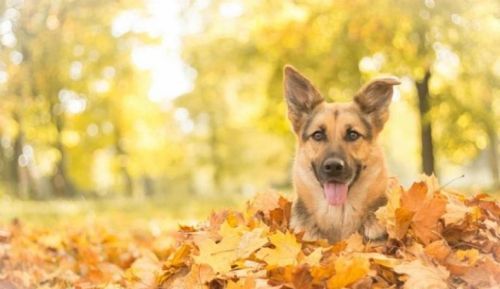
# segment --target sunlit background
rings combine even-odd
[[[256,192],[271,189],[291,191],[290,169],[294,150],[294,139],[286,119],[282,90],[282,67],[289,62],[310,77],[329,100],[346,102],[364,82],[380,74],[394,74],[402,80],[393,100],[390,119],[382,138],[391,172],[406,185],[417,179],[422,171],[435,172],[443,184],[473,192],[481,190],[495,193],[499,185],[500,47],[500,2],[496,0],[473,1],[455,0],[356,1],[198,0],[37,0],[1,0],[0,6],[0,197],[7,208],[15,201],[65,199],[77,201],[120,199],[166,201],[177,208],[211,199],[241,203]]]

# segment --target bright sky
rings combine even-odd
[[[150,17],[145,19],[136,11],[128,11],[124,12],[116,18],[113,27],[113,35],[119,36],[129,31],[141,32],[145,32],[152,36],[161,37],[161,43],[158,45],[138,45],[133,49],[132,56],[133,63],[140,69],[149,70],[152,76],[152,82],[149,92],[149,97],[152,101],[160,103],[169,102],[181,95],[187,93],[192,90],[194,81],[196,76],[196,71],[184,62],[181,57],[181,38],[182,34],[187,32],[179,15],[184,4],[182,1],[148,0],[147,7]]]
[[[129,31],[145,32],[152,36],[162,37],[161,45],[137,46],[133,49],[132,61],[138,68],[151,71],[152,77],[152,82],[149,92],[149,99],[158,103],[167,103],[176,98],[191,91],[196,77],[196,71],[182,60],[181,55],[182,45],[181,40],[182,34],[200,32],[202,27],[201,18],[198,13],[209,5],[212,0],[199,0],[191,3],[189,19],[181,19],[180,13],[187,1],[155,0],[146,0],[149,17],[145,19],[135,11],[124,11],[115,21],[113,27],[113,35],[119,36]],[[229,18],[238,17],[243,13],[244,7],[240,1],[235,0],[222,3],[219,8],[220,15]]]

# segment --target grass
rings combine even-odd
[[[30,226],[40,226],[44,227],[88,223],[106,223],[112,226],[120,228],[139,227],[153,223],[164,229],[174,229],[179,224],[191,224],[204,219],[213,211],[217,211],[226,208],[241,208],[245,203],[226,197],[188,197],[179,195],[165,198],[137,199],[123,198],[96,200],[62,200],[40,201],[24,201],[5,198],[0,199],[0,225],[4,225],[12,220],[16,219]]]

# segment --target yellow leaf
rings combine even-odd
[[[363,256],[372,260],[373,260],[373,262],[378,264],[389,268],[393,268],[397,265],[401,263],[402,262],[398,259],[394,259],[396,258],[389,257],[383,254],[377,253],[364,253]]]
[[[477,249],[469,249],[467,250],[460,250],[456,251],[455,255],[457,256],[458,260],[463,261],[465,261],[471,266],[475,265],[477,261],[478,261],[480,257],[479,252]]]
[[[354,255],[340,256],[335,262],[335,268],[336,272],[334,276],[329,279],[327,283],[327,289],[338,289],[343,288],[357,281],[365,276],[369,273],[370,269],[370,264],[368,259],[360,254]]]
[[[236,282],[235,282],[231,280],[228,283],[226,288],[229,289],[254,289],[256,285],[256,282],[254,278],[252,277],[247,277],[249,278],[240,279]]]
[[[268,238],[275,247],[274,249],[268,248],[264,248],[260,250],[255,254],[257,258],[266,262],[268,270],[277,267],[283,267],[289,265],[297,265],[297,256],[301,250],[301,244],[297,242],[295,235],[289,232],[285,234],[280,231],[279,230]]]
[[[235,234],[224,237],[219,243],[215,243],[212,239],[207,239],[200,242],[198,246],[200,252],[199,256],[194,256],[194,259],[197,264],[205,264],[211,266],[215,273],[226,274],[231,270],[231,266],[237,258],[237,249],[239,245],[240,238]]]
[[[264,237],[268,230],[264,228],[257,228],[253,230],[242,235],[241,240],[238,247],[237,256],[239,258],[246,258],[254,252],[269,242],[266,237]]]
[[[379,208],[376,212],[377,219],[386,227],[389,236],[396,239],[396,215],[395,211],[400,207],[400,198],[402,193],[402,189],[397,180],[392,177],[389,181],[388,187],[386,191],[386,194],[388,201],[386,205]]]
[[[307,264],[310,266],[318,266],[322,257],[322,248],[316,248],[313,252],[306,256],[304,258],[301,263],[303,264]]]

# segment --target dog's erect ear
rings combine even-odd
[[[298,134],[303,123],[309,113],[319,104],[325,100],[308,79],[299,73],[296,69],[289,65],[284,66],[284,91],[288,109],[288,116],[292,124],[294,131]]]
[[[393,86],[400,84],[399,80],[394,77],[388,77],[386,78],[381,78],[373,80],[359,90],[355,96],[354,101],[359,107],[363,113],[367,115],[376,129],[380,131],[383,127],[388,118],[389,112],[388,108],[392,98],[393,92]]]

